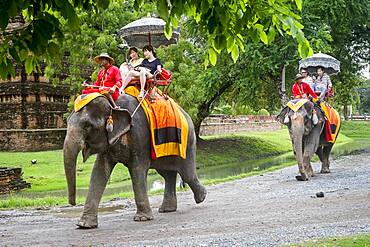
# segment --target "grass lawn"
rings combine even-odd
[[[370,235],[354,235],[356,236],[344,237],[339,237],[323,239],[309,241],[297,244],[290,245],[290,246],[309,247],[307,246],[324,247],[350,247],[348,246],[355,247],[369,247],[370,245]]]
[[[252,160],[255,167],[236,175],[213,179],[202,180],[204,184],[213,184],[256,174],[294,164],[288,130],[285,128],[277,131],[245,133],[241,134],[204,137],[203,141],[198,142],[197,155],[198,173],[202,173],[212,169],[216,170],[222,167],[243,166]],[[32,187],[21,192],[0,197],[0,209],[33,206],[31,207],[61,205],[67,204],[66,185],[63,163],[63,153],[61,149],[55,151],[33,152],[0,152],[0,167],[21,167],[23,172],[23,179],[31,183]],[[349,153],[359,148],[370,148],[370,122],[345,122],[334,149],[334,155]],[[104,194],[103,201],[118,197],[132,197],[131,183],[128,171],[121,163],[114,169],[107,188],[108,193]],[[78,203],[82,203],[88,187],[92,167],[95,160],[95,156],[90,157],[84,164],[80,155],[77,161],[77,187]],[[262,167],[265,159],[273,160],[277,157],[285,161],[274,160],[271,167]],[[154,170],[150,170],[149,180],[159,179]],[[37,159],[37,164],[31,164],[31,159]]]

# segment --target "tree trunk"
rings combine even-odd
[[[218,99],[232,84],[234,80],[230,79],[229,79],[227,83],[223,84],[214,94],[209,100],[205,100],[203,103],[198,106],[198,113],[196,118],[194,121],[194,126],[197,140],[202,140],[199,135],[202,121],[210,114],[210,108],[214,101]]]
[[[344,105],[343,111],[344,117],[344,118],[347,122],[348,118],[348,109],[347,105]]]
[[[281,78],[281,83],[279,91],[280,99],[281,99],[281,103],[284,107],[288,101],[288,98],[286,94],[285,82],[286,82],[285,78],[286,70],[286,65],[284,65],[282,69]]]

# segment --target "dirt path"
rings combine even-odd
[[[332,174],[319,174],[308,182],[296,182],[295,177],[297,168],[294,166],[266,174],[208,187],[208,196],[204,204],[196,205],[190,192],[178,193],[178,211],[173,213],[159,214],[157,210],[161,202],[161,197],[157,196],[150,199],[155,219],[149,222],[134,222],[135,205],[131,200],[122,200],[104,204],[99,216],[99,228],[91,230],[76,230],[74,225],[82,211],[81,207],[26,211],[0,211],[0,246],[27,246],[31,245],[44,246],[207,246],[273,246],[315,238],[362,233],[370,233],[370,152],[342,157],[332,162]],[[315,193],[321,191],[325,193],[325,198],[316,198]],[[315,171],[319,171],[319,166],[315,164]]]

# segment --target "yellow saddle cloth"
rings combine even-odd
[[[288,107],[295,112],[296,112],[309,100],[307,99],[293,99],[295,100],[290,100],[287,104]]]
[[[164,98],[161,94],[160,89],[154,88],[153,90],[160,93],[153,93],[156,95],[152,95],[155,99],[152,103],[147,99],[144,100],[141,105],[147,117],[150,128],[152,149],[151,152],[151,157],[153,160],[161,157],[174,155],[186,159],[186,155],[188,132],[188,124],[186,119],[180,109],[181,109],[175,101],[169,97]],[[135,97],[139,96],[139,90],[134,86],[130,86],[125,89],[125,93],[129,94]]]
[[[105,97],[102,94],[98,93],[88,93],[90,94],[85,94],[79,95],[76,99],[74,103],[74,111],[77,112],[85,106],[94,99],[101,96]]]

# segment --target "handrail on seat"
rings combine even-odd
[[[166,93],[168,88],[172,81],[172,73],[170,77],[170,78],[166,80],[160,79],[160,74],[157,70],[154,74],[154,77],[146,80],[146,88],[150,89],[156,86],[164,86],[163,93]],[[130,80],[129,85],[140,85],[140,78],[135,77]]]

